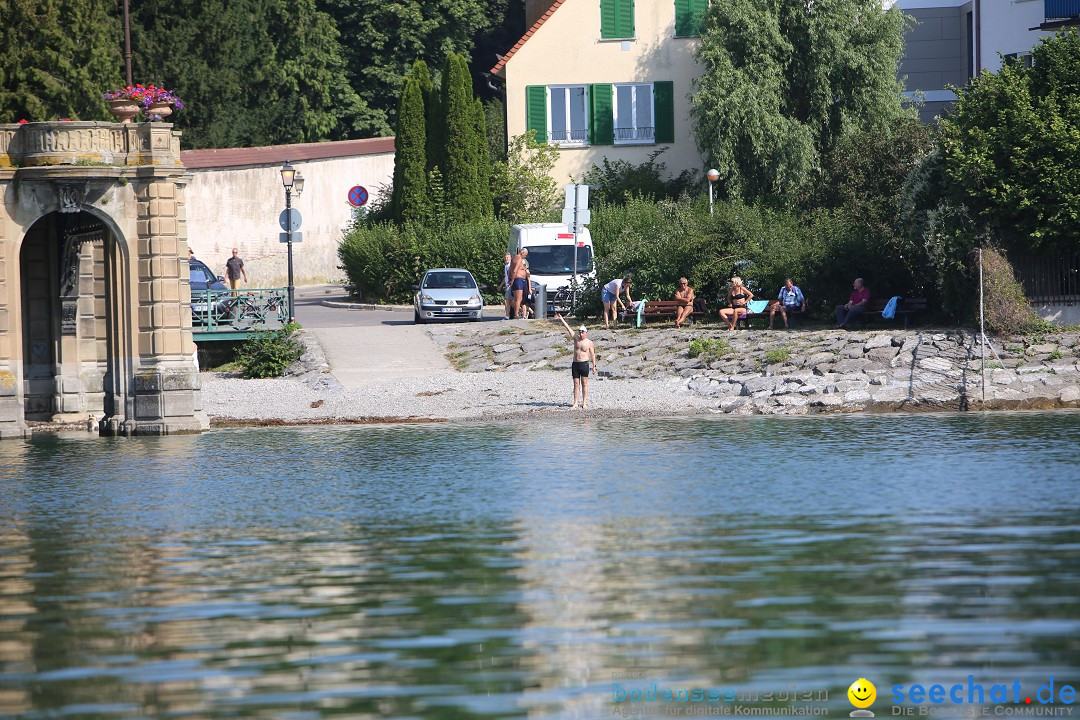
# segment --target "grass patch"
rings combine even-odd
[[[243,367],[240,363],[234,360],[235,361],[230,361],[214,367],[202,369],[205,371],[224,373],[238,373],[242,371]]]
[[[1063,359],[1064,354],[1059,347],[1049,354],[1048,359],[1053,360]]]
[[[447,354],[447,356],[450,362],[455,369],[462,372],[468,365],[471,352],[467,350],[460,351]]]
[[[790,357],[790,348],[784,347],[771,349],[765,353],[764,358],[765,364],[776,364],[786,362]]]
[[[500,331],[496,334],[500,336],[505,336],[514,334],[518,334],[516,330],[512,328],[506,328]]]
[[[690,358],[698,358],[706,365],[723,356],[735,351],[727,342],[722,339],[714,338],[696,338],[690,342],[688,354]]]

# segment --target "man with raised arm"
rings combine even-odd
[[[573,361],[571,366],[573,382],[573,408],[578,407],[579,387],[580,386],[582,409],[587,409],[588,387],[588,381],[591,369],[596,363],[595,345],[587,336],[587,330],[586,326],[580,326],[575,334],[559,313],[553,316],[562,323],[574,345]]]

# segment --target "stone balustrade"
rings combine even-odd
[[[0,171],[31,167],[73,165],[126,167],[135,166],[180,166],[180,131],[175,131],[171,123],[130,123],[66,121],[0,125]]]

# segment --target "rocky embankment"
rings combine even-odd
[[[986,350],[984,393],[982,351],[977,334],[966,331],[923,328],[908,330],[873,329],[853,332],[829,330],[728,331],[715,327],[695,327],[679,330],[666,326],[646,329],[589,329],[599,354],[598,374],[607,378],[676,382],[697,399],[698,409],[740,414],[796,414],[867,411],[1059,408],[1080,406],[1080,332],[1065,332],[1037,337],[991,338]],[[572,345],[564,330],[550,321],[430,327],[429,331],[458,370],[468,373],[569,372]]]

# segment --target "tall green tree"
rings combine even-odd
[[[423,91],[415,72],[406,77],[400,100],[395,137],[395,157],[392,199],[392,213],[395,221],[400,224],[428,219],[430,212],[430,198],[427,187],[426,134]]]
[[[487,28],[499,25],[505,16],[508,0],[337,0],[319,0],[319,9],[332,15],[342,36],[346,54],[346,76],[351,86],[366,104],[359,133],[367,136],[388,135],[395,124],[396,99],[404,76],[416,58],[425,59],[431,66],[440,67],[450,53],[471,53],[476,37]]]
[[[488,141],[488,135],[486,127],[486,116],[484,105],[481,100],[475,98],[473,107],[474,111],[474,148],[473,153],[477,171],[477,185],[480,198],[481,216],[485,218],[493,217],[493,190],[491,186],[492,174],[492,164]]]
[[[363,124],[363,106],[344,78],[344,58],[331,18],[315,10],[314,0],[143,0],[133,6],[133,37],[136,79],[174,88],[187,106],[172,118],[185,133],[184,142],[187,147],[229,147],[315,141],[347,137]]]
[[[1080,33],[1071,30],[1045,39],[1032,50],[1032,67],[1007,61],[998,73],[984,73],[960,90],[954,110],[941,120],[944,179],[953,204],[965,206],[1008,250],[1043,253],[1080,251],[1080,99]]]
[[[484,217],[485,204],[478,167],[479,143],[486,143],[486,136],[477,137],[478,126],[472,89],[472,82],[465,57],[453,52],[447,58],[443,71],[440,110],[445,116],[445,132],[443,136],[444,163],[441,169],[445,185],[447,221],[453,222],[465,222]]]
[[[20,120],[39,121],[64,118],[91,120],[109,119],[102,96],[106,90],[120,86],[123,80],[122,31],[115,0],[0,0],[0,108],[0,122],[8,123]]]
[[[698,55],[704,70],[691,100],[697,143],[720,174],[719,188],[723,196],[751,200],[762,198],[789,198],[804,188],[843,135],[851,131],[884,128],[905,114],[896,73],[903,45],[905,18],[898,9],[883,10],[880,0],[727,0],[709,5]]]

